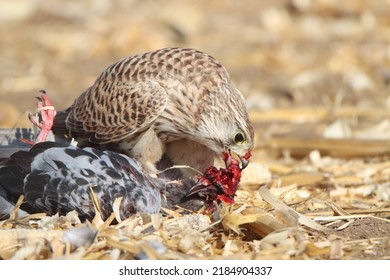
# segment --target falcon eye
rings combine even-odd
[[[235,134],[233,139],[235,143],[241,143],[245,141],[245,137],[244,137],[243,133],[239,132]]]

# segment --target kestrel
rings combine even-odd
[[[188,165],[202,172],[213,163],[216,155],[222,158],[224,152],[231,151],[243,157],[253,146],[254,131],[246,110],[244,97],[232,83],[226,70],[215,58],[198,50],[186,48],[167,48],[127,57],[109,66],[97,79],[94,84],[81,94],[67,110],[57,113],[54,122],[53,131],[56,136],[75,139],[80,143],[101,146],[122,152],[139,161],[145,169],[152,174],[158,173],[160,159],[164,156],[174,165]]]

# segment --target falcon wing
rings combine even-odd
[[[71,132],[72,137],[89,139],[92,143],[102,144],[119,141],[130,136],[146,130],[163,111],[165,109],[167,101],[167,94],[164,88],[157,82],[152,80],[135,82],[127,81],[120,81],[101,76],[95,84],[82,94],[73,104],[66,120],[66,126]]]

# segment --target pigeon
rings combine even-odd
[[[41,142],[33,146],[30,151],[20,151],[12,155],[10,159],[0,165],[0,196],[11,202],[15,202],[22,193],[25,197],[25,201],[20,208],[28,213],[44,212],[53,215],[57,213],[62,214],[75,210],[79,213],[80,217],[86,219],[92,219],[95,215],[95,211],[92,198],[92,193],[96,197],[103,219],[107,218],[113,211],[113,206],[116,198],[121,197],[120,212],[122,219],[136,212],[157,213],[161,206],[161,191],[164,186],[162,179],[158,181],[143,171],[138,162],[124,155],[109,151],[103,151],[89,147],[82,148],[51,142]]]

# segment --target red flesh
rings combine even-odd
[[[243,167],[240,167],[240,162],[231,156],[230,152],[224,152],[223,158],[226,168],[222,168],[218,169],[214,166],[209,167],[199,179],[188,195],[184,196],[187,198],[194,195],[205,198],[205,213],[212,213],[215,209],[215,204],[218,204],[222,201],[230,204],[234,204],[234,197],[236,193],[238,185],[240,182],[241,176],[241,172],[247,165],[251,156],[251,151],[249,150],[244,156],[240,158]]]

